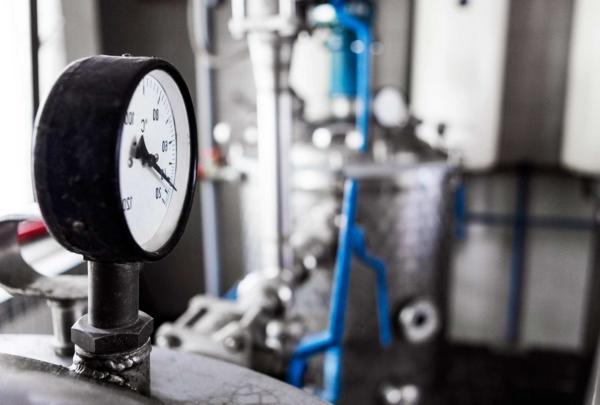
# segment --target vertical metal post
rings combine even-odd
[[[139,300],[139,275],[142,264],[126,264],[104,263],[89,261],[88,266],[88,312],[89,322],[91,326],[102,329],[113,329],[120,328],[134,324],[138,320]]]
[[[594,209],[591,234],[590,253],[589,274],[587,294],[587,301],[585,311],[583,345],[584,355],[591,357],[595,351],[599,351],[600,325],[600,182],[596,181],[593,186]],[[597,372],[600,373],[600,368]]]
[[[257,102],[258,156],[258,175],[261,192],[263,213],[261,234],[262,268],[279,270],[292,269],[292,252],[289,242],[291,223],[290,207],[287,199],[289,194],[289,149],[292,136],[292,103],[287,81],[289,66],[290,52],[288,40],[276,32],[265,30],[250,30],[247,35],[255,82]],[[248,4],[248,13],[253,18],[266,18],[278,14],[277,3],[270,1],[253,1]]]
[[[598,344],[594,358],[594,363],[590,375],[590,379],[589,384],[587,390],[586,405],[599,405],[600,403],[600,344]]]
[[[416,0],[408,0],[408,33],[406,53],[406,59],[408,62],[406,65],[406,71],[404,81],[406,87],[405,94],[407,105],[411,105],[412,97],[412,76],[413,70],[412,63],[415,51],[414,48],[415,26],[416,12]]]
[[[30,39],[31,61],[32,89],[32,106],[33,118],[34,120],[39,104],[39,60],[38,56],[39,44],[38,28],[37,5],[37,0],[29,0],[30,26]]]
[[[586,405],[600,405],[600,293],[600,186],[600,182],[596,179],[593,185],[593,190],[594,206],[593,217],[592,240],[590,246],[590,265],[587,294],[587,300],[584,317],[583,350],[583,355],[590,359],[593,355],[594,360],[590,371],[586,397]]]
[[[200,198],[202,225],[204,279],[206,291],[212,296],[220,296],[221,292],[220,267],[220,230],[218,221],[217,192],[214,182],[203,179],[200,183]],[[215,91],[215,72],[204,55],[197,53],[195,57],[196,76],[197,80],[196,93],[198,105],[199,139],[200,156],[205,158],[212,156],[211,152],[215,146],[212,134],[216,116],[214,95]],[[194,29],[194,41],[209,54],[213,54],[215,50],[214,17],[214,6],[211,1],[201,0],[193,0],[192,8]]]
[[[85,306],[82,301],[72,300],[48,300],[47,303],[50,308],[52,317],[53,339],[54,337],[53,345],[55,352],[60,356],[72,356],[74,352],[74,346],[71,340],[71,327],[84,313]]]
[[[518,344],[520,333],[521,311],[523,292],[523,285],[526,255],[527,231],[529,192],[529,183],[530,173],[528,167],[522,166],[518,172],[515,213],[515,219],[513,227],[513,236],[511,266],[507,320],[506,341],[509,346],[514,346]]]

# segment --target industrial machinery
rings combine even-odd
[[[40,391],[48,401],[98,403],[306,404],[319,403],[379,405],[581,404],[594,351],[597,357],[587,403],[597,403],[600,390],[600,353],[597,348],[600,300],[598,187],[598,75],[590,66],[598,65],[598,4],[592,0],[377,0],[189,0],[185,2],[109,2],[100,2],[104,39],[135,38],[108,49],[113,54],[147,50],[149,31],[156,51],[181,63],[181,72],[160,57],[94,56],[74,61],[59,77],[36,116],[33,144],[34,207],[0,218],[0,286],[15,297],[49,304],[54,336],[0,335],[0,374],[0,403],[33,402]],[[29,235],[57,241],[68,258],[54,274],[39,272],[27,255]],[[146,12],[166,21],[148,28],[132,24],[146,19]],[[581,269],[587,241],[594,256],[588,274]],[[184,78],[196,84],[195,101],[189,93]],[[111,18],[136,11],[118,24]],[[168,10],[178,18],[163,18]]]
[[[450,205],[455,167],[443,156],[415,138],[416,120],[409,115],[401,90],[388,86],[375,96],[372,111],[370,78],[373,18],[377,5],[370,1],[335,1],[330,4],[241,0],[232,2],[229,29],[234,38],[247,40],[256,91],[256,145],[246,145],[240,155],[232,146],[225,158],[232,169],[241,171],[242,220],[249,237],[242,241],[247,253],[239,283],[224,297],[201,295],[192,299],[186,312],[175,322],[162,324],[157,333],[157,343],[164,347],[211,356],[255,369],[304,388],[333,403],[393,403],[398,395],[407,404],[432,402],[425,392],[437,384],[436,362],[445,319],[445,273]],[[310,59],[303,60],[299,36],[301,30],[306,44],[308,35],[315,34],[314,47],[320,47],[317,32],[327,32],[324,46],[330,57],[329,88],[323,101],[311,96],[311,78],[291,74],[295,64],[310,64]],[[198,33],[199,15],[210,13],[211,6],[192,1],[192,20]],[[371,364],[378,369],[366,377],[357,365]],[[295,106],[303,102],[305,116]],[[372,131],[372,114],[378,119]],[[221,181],[209,176],[204,182]],[[207,43],[202,35],[195,43]],[[316,114],[319,105],[327,110]],[[211,105],[211,98],[200,100]]]
[[[37,403],[40,393],[45,394],[44,401],[102,403],[112,400],[130,403],[247,403],[248,398],[268,403],[317,403],[313,399],[280,383],[266,379],[251,372],[217,362],[159,349],[152,355],[153,318],[139,310],[139,274],[144,262],[159,259],[169,253],[180,238],[188,216],[195,185],[197,160],[194,111],[185,82],[172,65],[158,58],[94,56],[71,63],[58,79],[37,117],[34,146],[34,180],[41,216],[50,233],[63,247],[84,257],[88,266],[88,276],[45,277],[35,273],[20,257],[17,234],[21,221],[41,219],[33,214],[8,216],[0,222],[3,252],[0,268],[0,283],[14,293],[46,298],[54,309],[56,341],[53,352],[50,336],[2,335],[0,394],[1,403]],[[79,317],[76,310],[87,297],[87,314]]]

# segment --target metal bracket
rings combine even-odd
[[[20,223],[24,221],[41,221],[41,215],[35,205],[20,212],[0,217],[0,286],[11,294],[46,299],[51,309],[53,320],[54,348],[58,355],[64,356],[73,355],[73,345],[70,338],[70,329],[75,320],[81,316],[87,299],[87,277],[75,275],[61,275],[53,277],[47,277],[35,271],[22,257],[18,237],[18,228]]]

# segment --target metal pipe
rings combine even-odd
[[[344,196],[343,217],[343,224],[340,231],[337,257],[330,306],[330,313],[329,324],[337,343],[341,343],[344,331],[346,313],[345,308],[347,301],[350,278],[350,273],[352,250],[352,233],[351,229],[354,225],[356,217],[356,202],[358,191],[358,183],[354,178],[346,181]]]
[[[600,342],[597,346],[596,352],[594,358],[594,363],[590,375],[590,379],[586,395],[586,405],[600,405],[600,347]]]
[[[590,254],[587,287],[587,299],[583,323],[585,327],[583,334],[582,344],[584,355],[591,357],[594,352],[600,356],[600,273],[600,182],[596,181],[593,188],[593,201],[594,205],[593,218],[593,224],[591,231]],[[600,369],[597,370],[599,378],[600,378]],[[598,362],[596,368],[600,367]]]
[[[534,227],[573,231],[589,231],[594,229],[594,221],[590,219],[555,216],[529,216],[526,220],[527,227]],[[485,225],[512,226],[516,221],[515,215],[509,215],[490,213],[467,213],[463,221],[467,222],[478,223]]]
[[[142,265],[138,263],[117,264],[88,261],[88,311],[89,322],[91,326],[102,329],[115,329],[132,325],[138,321],[139,298],[139,273]]]
[[[221,292],[220,267],[220,229],[218,221],[218,198],[214,182],[204,179],[200,184],[200,199],[203,253],[204,280],[206,292],[214,296],[220,296]],[[195,65],[197,82],[196,89],[196,94],[198,102],[199,144],[201,156],[211,156],[210,152],[215,146],[212,135],[216,115],[214,98],[215,90],[215,73],[208,60],[199,52],[195,52]],[[215,49],[214,38],[214,6],[209,1],[201,0],[193,0],[191,11],[192,15],[194,42],[198,44],[210,54],[214,53]]]
[[[243,21],[246,14],[246,1],[244,0],[232,0],[231,5],[231,10],[232,20],[233,22],[238,24],[242,21]]]
[[[84,307],[83,302],[66,300],[46,300],[51,311],[53,332],[53,346],[56,353],[60,356],[72,356],[74,352],[74,346],[71,340],[71,328],[76,321],[84,314]]]
[[[371,50],[372,36],[370,24],[345,11],[345,0],[333,0],[332,3],[336,10],[336,16],[340,24],[344,27],[354,32],[358,40],[362,42],[364,49],[358,56],[357,65],[357,111],[356,128],[359,132],[361,136],[360,152],[364,153],[368,152],[369,138],[370,106],[371,100],[370,75],[371,69]]]
[[[509,296],[507,312],[507,320],[506,341],[510,346],[514,346],[518,343],[520,332],[521,310],[523,285],[525,266],[525,258],[527,238],[527,224],[529,193],[529,169],[525,167],[520,170],[517,186],[515,214],[515,220],[513,230],[513,237]]]
[[[263,214],[261,232],[262,268],[280,270],[292,268],[292,255],[289,241],[290,227],[290,212],[287,196],[289,192],[289,148],[292,136],[292,125],[291,96],[289,92],[287,81],[290,53],[284,40],[277,33],[265,31],[250,31],[247,36],[255,81],[257,104],[258,154],[258,176],[262,199],[261,201]],[[269,12],[268,8],[260,9],[257,5],[264,2],[252,3],[252,10],[260,15]]]
[[[594,226],[592,234],[590,268],[589,285],[587,294],[588,298],[586,306],[584,322],[586,326],[583,335],[583,355],[589,357],[594,356],[594,361],[589,378],[590,378],[587,389],[586,405],[600,405],[600,337],[599,333],[600,327],[600,300],[598,292],[600,289],[600,278],[598,269],[600,264],[600,184],[597,180],[594,185]]]
[[[39,106],[39,59],[38,55],[39,47],[38,24],[37,5],[37,0],[29,0],[30,26],[30,39],[31,61],[32,94],[32,109],[33,115],[32,119],[34,120]]]
[[[413,70],[412,63],[415,52],[414,47],[415,31],[416,9],[416,0],[408,0],[408,28],[407,33],[408,33],[406,53],[405,57],[408,62],[406,65],[406,70],[404,80],[406,90],[405,93],[406,101],[407,105],[411,105],[412,97],[412,76]]]

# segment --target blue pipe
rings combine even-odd
[[[342,347],[349,288],[352,253],[376,271],[377,281],[377,300],[380,335],[380,340],[384,347],[392,343],[392,331],[387,294],[386,268],[383,262],[367,254],[365,245],[364,234],[355,224],[358,184],[355,179],[349,179],[346,183],[344,196],[343,213],[344,222],[339,238],[339,243],[331,297],[328,327],[326,331],[307,337],[301,341],[293,354],[288,367],[287,380],[291,385],[302,387],[308,359],[317,354],[325,352],[326,360],[324,367],[324,388],[321,394],[322,398],[330,402],[334,403],[338,400],[340,393],[342,370]]]
[[[526,219],[526,226],[533,227],[574,231],[590,231],[593,227],[593,221],[589,219],[551,216],[528,216]],[[493,226],[513,226],[516,221],[515,215],[508,215],[489,213],[467,213],[465,222],[476,223]]]
[[[325,353],[324,362],[324,379],[329,384],[325,384],[322,392],[321,397],[333,403],[337,402],[341,391],[342,379],[342,367],[340,367],[343,355],[343,347],[340,345],[336,345]]]
[[[363,20],[347,12],[344,6],[345,0],[331,0],[336,12],[336,16],[339,24],[355,33],[358,40],[362,42],[363,46],[362,52],[358,54],[357,59],[357,73],[356,71],[358,114],[357,115],[357,129],[363,138],[359,149],[363,153],[367,152],[368,148],[368,138],[370,114],[370,101],[371,97],[370,82],[370,49],[372,42],[372,36],[369,24]]]
[[[389,312],[388,294],[385,264],[380,259],[368,254],[363,230],[358,227],[354,227],[353,232],[353,250],[358,259],[376,272],[377,297],[378,320],[380,341],[382,346],[390,346],[392,339],[392,333],[391,322],[389,318],[390,310]]]
[[[237,300],[238,296],[237,291],[239,283],[240,282],[237,282],[232,286],[223,294],[222,298],[233,301]]]
[[[324,376],[324,387],[320,397],[332,403],[338,402],[341,390],[342,364],[342,347],[349,287],[352,253],[376,272],[378,319],[381,343],[385,346],[391,344],[392,336],[391,320],[389,311],[386,268],[383,262],[367,253],[365,244],[364,233],[355,223],[358,194],[358,181],[350,177],[346,182],[343,200],[343,222],[340,231],[331,299],[328,329],[323,332],[307,337],[300,342],[289,362],[287,380],[291,384],[299,387],[303,385],[304,375],[309,357],[325,351]],[[361,135],[360,153],[365,153],[368,149],[368,135],[370,115],[370,57],[371,35],[369,23],[346,12],[343,0],[333,0],[338,22],[344,27],[352,31],[363,44],[364,50],[358,55],[356,73],[358,110],[356,126]]]
[[[467,207],[466,189],[466,185],[464,181],[459,184],[456,190],[454,196],[454,215],[455,219],[454,226],[454,232],[457,239],[462,240],[466,239],[466,226],[468,218]]]
[[[356,203],[358,191],[358,184],[355,179],[351,179],[346,182],[343,207],[343,219],[345,223],[340,232],[336,265],[330,309],[330,318],[329,325],[336,342],[340,342],[343,335],[343,331],[345,319],[345,312],[344,308],[347,302],[352,249],[352,228],[355,222],[356,210]]]
[[[352,236],[352,230],[356,213],[356,201],[358,190],[357,180],[351,179],[346,181],[343,205],[343,222],[340,233],[333,284],[333,288],[330,301],[330,309],[328,327],[327,331],[307,337],[301,341],[293,354],[288,368],[287,381],[291,384],[298,387],[302,387],[308,358],[325,351],[327,359],[324,370],[324,389],[320,397],[330,402],[334,403],[339,399],[342,373],[341,349],[344,327],[350,275],[352,247],[353,243]],[[327,355],[331,351],[336,351],[335,355]]]
[[[470,223],[478,223],[490,226],[513,226],[517,220],[516,215],[512,215],[482,212],[470,212],[468,208],[467,199],[467,187],[464,181],[457,188],[454,195],[454,228],[456,238],[462,240],[466,238],[467,226]],[[534,227],[574,231],[589,231],[593,229],[594,223],[593,219],[571,217],[555,216],[538,216],[526,215],[525,222],[527,227]]]
[[[331,98],[342,97],[352,99],[356,98],[357,88],[357,80],[356,68],[357,70],[356,56],[351,49],[351,44],[356,38],[354,33],[340,26],[336,26],[331,29],[331,37],[327,42],[331,55],[331,82],[329,94]]]

